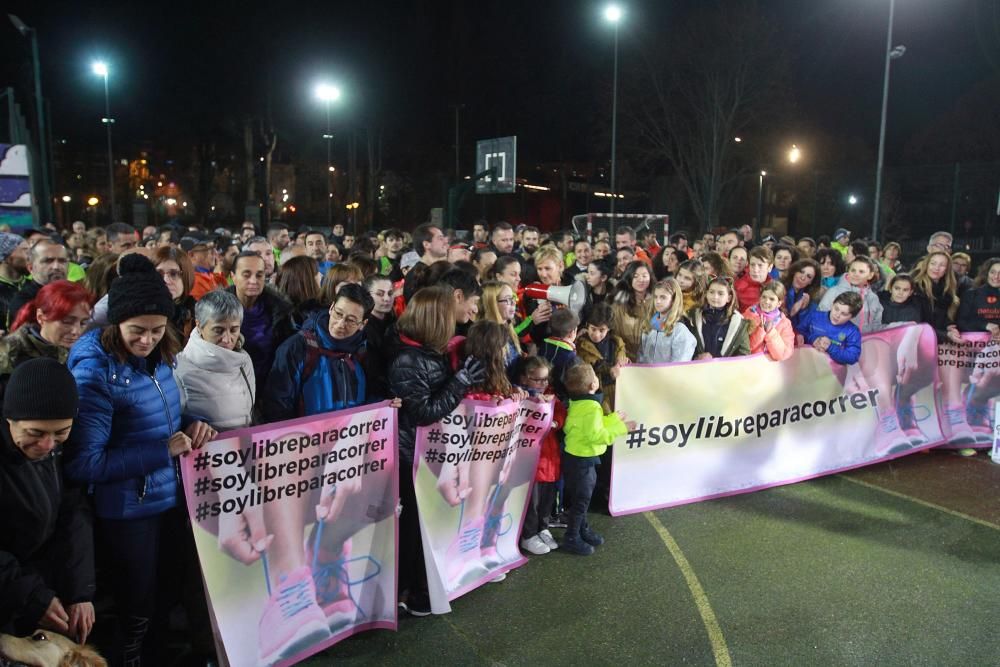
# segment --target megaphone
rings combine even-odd
[[[524,294],[531,298],[547,300],[565,305],[575,314],[579,314],[585,304],[587,295],[585,283],[576,280],[571,286],[547,285],[540,283],[527,284],[524,289]]]

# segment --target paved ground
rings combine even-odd
[[[579,558],[557,552],[536,558],[500,583],[476,590],[453,603],[452,615],[401,620],[399,633],[372,632],[344,641],[305,664],[400,665],[681,664],[704,665],[999,665],[1000,653],[1000,467],[981,455],[969,460],[947,453],[920,454],[846,474],[756,493],[621,518],[598,516],[593,523],[609,540],[593,557]]]

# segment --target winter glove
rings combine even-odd
[[[487,375],[486,369],[482,363],[474,357],[469,356],[466,360],[462,368],[456,373],[455,378],[464,386],[469,387],[480,384],[486,379]]]

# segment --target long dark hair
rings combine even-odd
[[[797,273],[804,267],[811,267],[814,271],[814,275],[813,279],[804,291],[809,294],[810,303],[818,304],[823,287],[822,282],[821,268],[818,262],[810,258],[805,258],[792,263],[781,280],[788,292],[791,291],[794,278]]]
[[[647,298],[652,294],[653,284],[653,273],[645,262],[638,260],[634,260],[627,265],[616,287],[615,302],[628,305],[630,309],[640,305],[636,298],[636,294],[632,286],[632,281],[636,272],[641,269],[647,271],[650,277],[650,284],[646,291]]]

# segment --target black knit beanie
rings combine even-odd
[[[110,287],[108,299],[108,323],[118,324],[134,317],[149,315],[162,315],[170,319],[174,313],[174,303],[163,279],[156,271],[154,265],[143,255],[132,253],[122,258],[119,263],[119,274]]]
[[[11,375],[5,390],[3,401],[3,418],[15,420],[40,420],[71,419],[76,417],[78,408],[78,393],[75,379],[67,368],[56,360],[48,357],[41,357],[26,361],[16,367]]]

